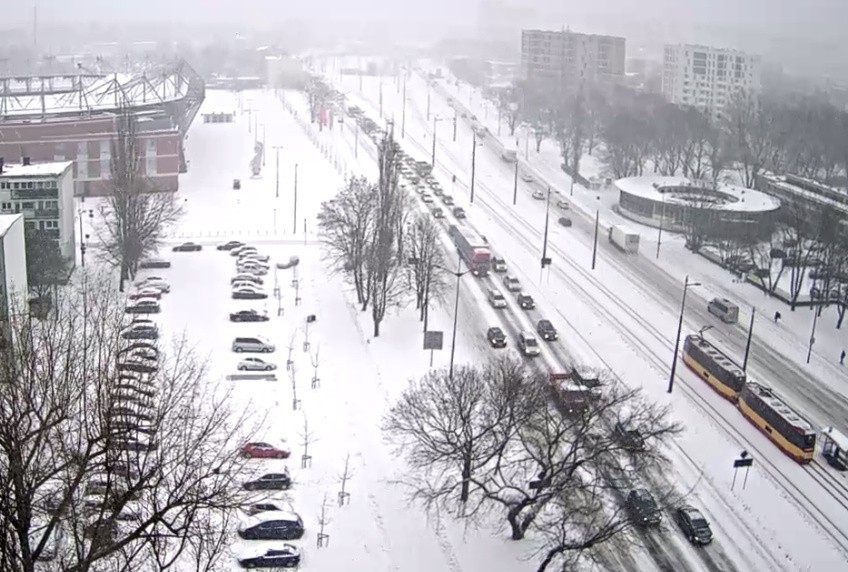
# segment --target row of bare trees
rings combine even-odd
[[[463,366],[454,371],[436,370],[418,380],[413,380],[383,420],[384,435],[406,459],[412,470],[400,483],[410,490],[411,497],[429,511],[476,524],[494,516],[508,527],[510,538],[517,541],[534,532],[543,546],[537,570],[542,572],[557,563],[558,569],[572,569],[578,559],[591,556],[597,548],[620,537],[631,526],[619,503],[627,484],[608,478],[612,475],[634,474],[648,467],[661,468],[668,463],[657,444],[679,432],[680,427],[670,421],[666,410],[644,400],[639,391],[626,389],[610,379],[602,393],[585,408],[565,416],[549,397],[548,380],[522,362],[505,359],[481,367]],[[612,430],[616,422],[642,436],[647,446],[636,453]]]
[[[120,444],[127,427],[118,428],[119,411],[129,397],[117,397],[115,389],[129,374],[117,364],[120,350],[128,344],[119,333],[125,321],[123,302],[107,275],[90,275],[85,281],[85,290],[71,283],[55,300],[54,310],[41,320],[31,317],[22,300],[16,301],[7,326],[7,341],[0,354],[0,569],[11,572],[53,571],[76,572],[105,569],[124,571],[179,569],[206,572],[223,569],[237,509],[243,504],[240,479],[248,474],[238,450],[256,423],[230,410],[227,392],[208,387],[206,367],[181,339],[171,347],[158,346],[158,367],[145,378],[156,398],[148,401],[138,428],[152,445],[143,453]]]
[[[438,299],[444,288],[445,280],[440,270],[443,264],[443,251],[438,245],[440,231],[430,217],[414,214],[411,197],[399,182],[398,167],[400,163],[399,148],[390,129],[378,145],[378,181],[372,182],[365,177],[351,178],[334,198],[322,204],[317,219],[326,258],[333,270],[344,275],[351,283],[362,311],[370,310],[373,324],[373,336],[380,336],[380,326],[389,310],[409,303],[411,291],[424,321],[431,300]]]

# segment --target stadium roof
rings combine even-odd
[[[91,113],[97,114],[116,110],[126,107],[136,108],[160,105],[181,100],[191,93],[190,74],[195,73],[182,62],[156,71],[136,74],[101,74],[87,73],[41,76],[0,77],[0,122],[42,118],[46,116]]]

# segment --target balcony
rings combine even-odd
[[[21,189],[11,190],[11,199],[16,200],[54,199],[58,199],[58,189],[54,188],[55,189]]]

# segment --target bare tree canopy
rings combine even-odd
[[[160,192],[145,174],[143,167],[142,141],[137,131],[137,120],[130,110],[124,109],[116,120],[116,138],[112,141],[110,169],[111,186],[109,199],[100,206],[101,223],[96,230],[101,244],[103,258],[112,266],[120,269],[122,291],[126,280],[133,279],[142,259],[155,253],[163,242],[164,234],[183,214],[182,206],[171,192]]]
[[[245,462],[238,453],[253,422],[235,416],[228,407],[226,393],[207,387],[207,371],[182,340],[167,348],[152,344],[144,350],[160,357],[152,362],[126,352],[130,343],[119,335],[125,318],[118,294],[100,276],[89,278],[86,291],[70,291],[55,302],[55,311],[39,321],[22,312],[12,313],[11,342],[0,352],[0,477],[0,569],[10,572],[34,572],[37,560],[49,558],[47,571],[82,572],[100,568],[107,561],[113,570],[167,569],[173,562],[194,562],[193,570],[208,570],[208,564],[220,556],[225,545],[214,534],[231,534],[230,515],[241,503],[239,490]],[[61,534],[64,543],[52,542]]]
[[[430,510],[473,521],[494,513],[502,516],[513,540],[522,540],[531,529],[539,531],[544,543],[540,572],[556,561],[579,559],[581,554],[611,540],[629,528],[629,521],[620,509],[610,508],[611,497],[622,496],[611,476],[669,464],[658,443],[677,434],[681,428],[668,420],[668,411],[645,401],[638,390],[626,389],[611,379],[581,408],[574,411],[549,396],[547,379],[529,369],[523,362],[500,359],[483,368],[459,367],[451,377],[446,370],[434,371],[419,380],[413,380],[385,418],[382,431],[411,465],[412,475],[402,483],[410,489],[412,498]],[[622,439],[622,434],[638,433],[641,445],[634,447],[633,439]]]
[[[420,310],[420,319],[425,321],[425,331],[427,327],[427,317],[431,300],[441,299],[447,290],[446,274],[444,270],[444,251],[439,244],[441,229],[430,216],[420,214],[412,222],[408,230],[408,253],[409,257],[408,280],[408,286],[415,294],[416,308]]]

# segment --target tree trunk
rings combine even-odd
[[[510,527],[511,535],[511,540],[523,540],[525,535],[526,529],[520,521],[520,515],[524,505],[520,505],[515,507],[510,508],[507,513],[507,519]]]
[[[468,501],[470,493],[471,465],[471,461],[470,458],[464,459],[461,473],[462,477],[461,491],[460,494],[460,500],[463,504]]]
[[[837,305],[838,321],[837,319],[836,329],[840,329],[845,315],[846,309],[846,305],[844,301],[842,301]]]

